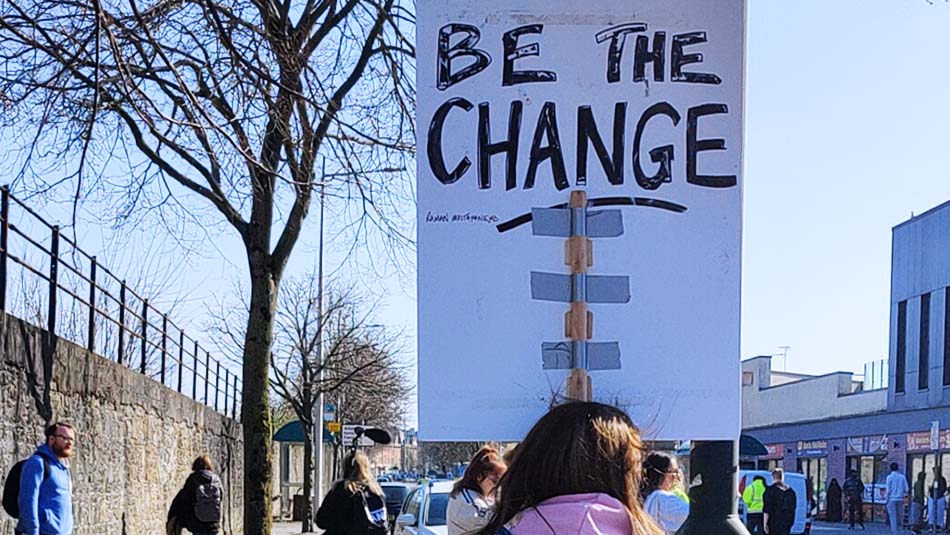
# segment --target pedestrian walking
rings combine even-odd
[[[928,507],[928,525],[938,530],[945,528],[945,514],[944,514],[946,502],[947,484],[946,480],[942,475],[940,471],[940,467],[934,466],[932,470],[934,475],[933,483],[929,489],[929,493],[927,501]]]
[[[490,445],[485,445],[480,448],[469,462],[461,479],[456,482],[450,495],[447,507],[446,520],[448,535],[465,535],[477,533],[490,521],[494,506],[496,489],[501,478],[507,469],[496,448]]]
[[[38,447],[33,455],[20,464],[19,485],[17,496],[17,522],[15,533],[21,535],[69,535],[73,532],[72,486],[68,460],[73,456],[76,438],[75,431],[71,424],[64,422],[56,422],[45,429],[46,442]]]
[[[885,481],[886,491],[885,500],[889,523],[892,535],[898,535],[901,522],[900,521],[904,500],[908,495],[908,485],[905,476],[899,472],[899,465],[895,462],[890,463],[890,472]]]
[[[865,529],[864,523],[863,506],[863,497],[865,489],[864,485],[859,476],[859,472],[851,469],[843,487],[843,492],[848,510],[849,529],[855,529],[855,521],[859,525],[862,530]]]
[[[614,407],[594,402],[570,402],[552,409],[537,422],[517,448],[507,471],[501,480],[493,518],[479,534],[492,535],[509,532],[513,535],[560,534],[583,535],[605,534],[616,535],[662,535],[662,531],[644,511],[639,499],[642,474],[644,445],[639,431],[624,412]]]
[[[832,478],[828,486],[826,494],[826,520],[833,522],[842,522],[842,489],[836,478]]]
[[[213,472],[213,465],[209,456],[201,455],[192,462],[192,472],[174,498],[169,509],[166,526],[167,535],[177,535],[183,528],[195,535],[214,535],[218,533],[221,526],[223,487],[219,476]]]
[[[912,499],[910,506],[910,515],[909,522],[914,532],[918,534],[921,530],[922,518],[922,514],[927,497],[926,474],[922,469],[918,474],[915,482],[913,486]]]
[[[356,450],[350,453],[344,458],[343,479],[335,483],[324,499],[318,511],[316,520],[317,526],[325,531],[324,535],[387,535],[388,531],[384,494],[380,486],[371,475],[368,457],[361,451]]]
[[[675,533],[685,521],[689,512],[689,504],[683,500],[673,492],[677,481],[682,478],[676,459],[670,454],[659,452],[654,452],[649,454],[644,464],[643,479],[641,490],[641,498],[644,502],[644,509],[657,524],[668,534]]]
[[[752,483],[746,486],[742,494],[742,498],[745,505],[746,515],[746,527],[751,535],[761,535],[763,532],[763,504],[764,495],[766,488],[765,479],[762,475],[758,475],[753,478]]]
[[[763,497],[763,510],[764,532],[768,535],[789,535],[794,522],[797,505],[797,499],[794,490],[784,483],[784,470],[776,468],[771,471],[773,482],[766,490]]]

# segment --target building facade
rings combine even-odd
[[[950,201],[893,228],[890,304],[890,326],[886,381],[875,381],[873,386],[845,371],[818,376],[806,376],[772,370],[770,357],[757,357],[743,361],[743,432],[755,437],[767,445],[768,455],[744,460],[744,465],[764,468],[776,466],[806,474],[810,479],[820,509],[826,507],[824,491],[833,478],[842,484],[849,469],[857,470],[868,489],[866,501],[880,500],[889,463],[895,462],[910,481],[923,470],[930,485],[934,466],[950,479],[950,301]]]

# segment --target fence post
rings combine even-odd
[[[215,390],[215,396],[214,407],[215,411],[218,411],[219,403],[220,381],[220,361],[216,361],[216,367]]]
[[[184,345],[184,334],[183,330],[180,330],[179,350],[178,367],[178,376],[177,391],[182,394],[183,365],[184,355],[183,343]]]
[[[230,372],[225,369],[225,377],[224,388],[223,401],[224,399],[223,408],[223,414],[226,416],[228,413],[228,387],[230,383]]]
[[[148,324],[147,320],[148,312],[148,299],[143,300],[142,324],[141,335],[142,339],[141,344],[141,372],[143,375],[147,373],[146,363],[147,349],[147,328]]]
[[[49,290],[49,296],[48,327],[47,331],[51,341],[56,334],[56,313],[57,307],[58,273],[59,235],[59,226],[52,226],[52,235],[50,259]]]
[[[232,419],[236,419],[237,397],[238,392],[237,387],[237,376],[235,375],[233,386],[233,398],[234,402],[232,406]]]
[[[192,399],[197,401],[197,384],[199,360],[199,351],[198,342],[196,339],[194,342],[194,348],[193,357],[194,361],[193,372],[193,380]]]
[[[167,314],[163,314],[162,324],[161,357],[161,371],[160,376],[162,385],[165,386],[167,350]]]
[[[210,353],[206,351],[206,355],[205,366],[206,370],[205,375],[205,381],[204,396],[203,401],[205,405],[208,405],[208,393],[210,377]]]
[[[117,360],[118,364],[122,365],[124,360],[125,348],[125,335],[126,325],[125,321],[126,305],[126,281],[122,279],[120,289],[119,327],[118,340],[118,345]]]
[[[92,256],[91,261],[89,300],[89,319],[87,345],[87,349],[91,352],[95,353],[95,341],[96,297],[97,263],[97,256]]]
[[[0,221],[0,252],[0,312],[6,312],[7,265],[8,251],[9,206],[9,197],[10,195],[8,186],[3,186],[0,190]]]

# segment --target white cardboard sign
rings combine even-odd
[[[564,239],[534,229],[544,214],[532,210],[566,205],[572,190],[585,190],[593,211],[609,210],[622,221],[622,234],[592,238],[594,253],[589,275],[625,277],[629,300],[588,305],[593,315],[593,341],[619,348],[619,369],[590,371],[595,398],[625,407],[647,436],[658,439],[736,439],[740,428],[739,344],[744,36],[745,0],[673,0],[642,2],[623,0],[418,0],[417,11],[418,164],[419,426],[422,440],[519,440],[562,391],[568,371],[543,369],[542,344],[566,341],[563,320],[570,303],[546,300],[557,286],[539,287],[571,272],[564,262]],[[587,296],[617,295],[605,279],[597,288],[588,279]],[[588,232],[599,232],[588,217]]]

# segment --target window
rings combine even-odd
[[[923,390],[927,389],[929,384],[929,343],[930,321],[930,294],[926,293],[921,296],[920,309],[920,324],[919,347],[918,374],[918,389]]]
[[[441,493],[439,494],[431,494],[429,497],[429,504],[427,509],[425,525],[429,526],[442,526],[446,525],[446,515],[448,500],[448,494]]]
[[[412,514],[416,520],[412,525],[417,527],[423,491],[419,489],[416,489],[410,494],[405,503],[405,507],[402,513],[405,514]]]
[[[753,372],[742,372],[742,386],[749,386],[753,385],[754,379]]]
[[[950,287],[945,288],[944,325],[943,358],[943,383],[945,386],[950,385]]]
[[[826,509],[825,496],[827,477],[827,458],[823,457],[819,458],[799,458],[797,462],[798,472],[804,474],[806,478],[806,484],[810,484],[812,492],[818,503],[819,511],[823,511]]]
[[[901,301],[898,306],[896,353],[895,378],[895,393],[905,393],[905,387],[906,326],[906,301]]]

